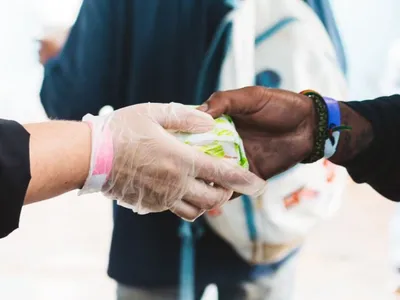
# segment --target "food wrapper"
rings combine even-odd
[[[181,133],[171,133],[184,143],[194,147],[209,155],[229,160],[247,169],[249,168],[248,161],[246,157],[242,140],[236,130],[233,120],[228,116],[223,115],[215,120],[215,127],[211,132],[195,134]]]
[[[179,140],[188,145],[195,147],[206,154],[228,160],[245,168],[248,169],[249,167],[248,161],[245,154],[243,143],[236,129],[232,119],[228,116],[223,115],[215,120],[215,126],[213,130],[206,133],[193,134],[178,132],[169,132]],[[132,205],[124,203],[123,201],[117,201],[118,205],[131,209],[135,212],[138,212]],[[146,214],[142,210],[140,214]]]

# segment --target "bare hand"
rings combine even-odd
[[[310,155],[313,147],[315,122],[313,103],[307,96],[286,91],[261,87],[249,87],[241,89],[214,93],[199,110],[205,111],[215,117],[225,114],[232,116],[239,133],[243,140],[251,171],[263,178],[267,179],[288,169],[303,160]]]

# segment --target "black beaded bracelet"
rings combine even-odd
[[[316,114],[316,123],[317,125],[313,150],[312,151],[309,157],[301,162],[305,164],[309,163],[313,163],[323,158],[324,156],[325,145],[325,141],[329,138],[328,111],[326,104],[322,96],[316,92],[311,90],[307,90],[300,93],[308,97],[313,101]]]

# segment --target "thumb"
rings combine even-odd
[[[164,129],[169,130],[191,133],[202,133],[207,132],[213,129],[215,125],[214,119],[208,114],[195,109],[194,107],[176,103],[172,103],[163,105],[162,113],[158,114],[157,121]]]
[[[226,91],[222,92],[217,92],[212,95],[205,103],[198,108],[198,110],[206,112],[215,118],[216,118],[224,114],[231,116],[250,114],[256,112],[261,104],[262,104],[268,91],[268,89],[264,87],[258,86],[252,87],[247,87],[239,89]]]

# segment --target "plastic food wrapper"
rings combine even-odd
[[[228,116],[223,115],[215,120],[215,127],[211,132],[197,134],[177,133],[171,133],[184,143],[197,148],[201,151],[209,155],[229,160],[247,169],[249,166],[248,161],[246,157],[242,140],[236,130],[233,120]]]
[[[169,132],[183,143],[192,146],[209,155],[223,159],[226,159],[247,169],[250,168],[246,157],[242,140],[237,132],[233,121],[229,116],[223,115],[215,120],[215,127],[211,132],[194,134],[179,132]],[[122,201],[117,201],[117,204],[123,207],[134,210],[132,206]]]

